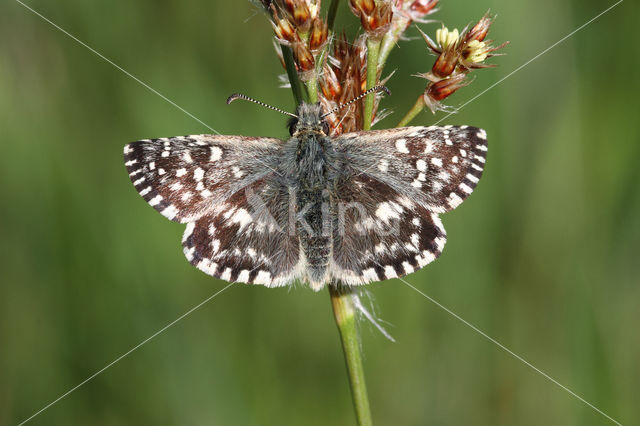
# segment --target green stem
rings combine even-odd
[[[366,90],[369,90],[377,84],[378,69],[378,59],[380,50],[381,40],[369,38],[367,40],[367,73]],[[363,120],[363,130],[370,130],[373,118],[373,112],[376,93],[371,93],[365,98]]]
[[[288,78],[290,82],[294,98],[296,108],[303,100],[303,95],[302,90],[296,68],[294,60],[293,53],[291,48],[287,46],[281,46],[283,58],[284,60]]]
[[[358,426],[372,426],[372,421],[366,386],[355,313],[356,312],[352,296],[352,289],[345,287],[340,287],[336,285],[330,285],[329,290],[336,322],[341,337],[342,345],[348,372],[353,402],[356,413],[357,422]]]
[[[332,0],[328,10],[327,20],[328,30],[332,31],[336,16],[339,3],[339,0]]]
[[[426,104],[422,95],[418,97],[418,98],[414,105],[398,124],[397,123],[396,127],[402,127],[406,126],[425,108]]]
[[[315,73],[313,78],[310,79],[306,82],[305,83],[307,90],[308,95],[308,99],[310,103],[314,103],[318,102],[318,86],[317,73]]]
[[[381,45],[379,57],[378,61],[378,65],[379,69],[383,68],[389,56],[391,51],[397,44],[401,35],[402,35],[407,28],[408,24],[410,23],[409,19],[403,18],[398,18],[397,22],[394,17],[394,23],[392,28],[383,38]]]

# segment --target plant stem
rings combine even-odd
[[[288,78],[291,86],[294,98],[295,106],[296,108],[303,100],[303,95],[302,90],[296,68],[294,60],[293,53],[291,48],[287,46],[281,46],[283,58],[284,60]]]
[[[314,103],[318,102],[318,86],[317,73],[314,77],[305,82],[305,83],[307,90],[308,95],[308,99],[310,103]]]
[[[347,287],[340,287],[337,285],[330,285],[329,290],[336,322],[341,337],[342,345],[348,372],[353,402],[356,413],[357,423],[360,426],[372,426],[372,421],[366,386],[355,313],[356,313],[352,296],[352,290]]]
[[[408,27],[410,20],[405,18],[398,18],[391,30],[384,36],[382,41],[381,46],[378,63],[379,70],[383,68],[389,55],[391,51],[396,45],[400,37]],[[394,20],[396,19],[394,16]]]
[[[332,31],[336,16],[339,3],[339,0],[332,0],[328,10],[327,20],[328,30]]]
[[[381,40],[371,38],[367,38],[367,73],[366,90],[369,90],[377,84],[378,70],[378,62]],[[363,130],[370,130],[373,118],[373,112],[376,93],[371,93],[365,98],[363,120]]]
[[[407,125],[424,109],[426,105],[424,99],[422,95],[420,95],[414,105],[409,111],[395,127],[403,127]]]

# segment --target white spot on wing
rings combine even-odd
[[[416,166],[419,171],[424,172],[427,170],[427,166],[426,162],[422,159],[418,159],[416,163]]]
[[[250,271],[248,270],[242,270],[239,274],[237,280],[236,279],[237,282],[246,283],[249,281],[249,277]]]
[[[398,213],[389,202],[381,202],[378,206],[376,212],[376,216],[387,223],[392,217],[398,219],[399,217]]]
[[[271,276],[270,272],[260,270],[257,274],[254,280],[255,283],[257,284],[270,285],[272,280],[271,281]]]
[[[177,177],[181,177],[185,175],[187,172],[188,171],[184,168],[183,168],[176,170],[176,175]]]
[[[451,192],[448,199],[448,204],[449,204],[451,208],[455,208],[461,204],[463,200],[457,194],[453,192]]]
[[[473,189],[464,183],[462,183],[458,186],[462,189],[462,191],[468,194],[472,194],[470,193],[474,190]]]
[[[182,160],[187,163],[193,163],[193,160],[189,152],[184,152],[182,156]]]
[[[233,168],[232,166],[232,171],[235,177],[238,178],[242,177],[244,174],[244,173],[239,167],[235,166]]]
[[[374,268],[368,268],[370,269],[363,270],[363,272],[362,276],[364,280],[369,281],[376,281],[379,279],[377,273],[376,273]]]
[[[208,259],[204,258],[195,266],[199,269],[209,275],[214,275],[216,271],[217,267],[217,264],[212,262]]]
[[[191,247],[189,248],[185,247],[183,251],[184,251],[185,257],[186,257],[188,261],[192,261],[194,257],[193,255],[195,251],[195,247]]]
[[[204,170],[198,167],[194,171],[194,178],[196,181],[200,181],[203,179],[204,175]]]
[[[157,195],[157,196],[151,199],[148,203],[152,206],[154,206],[160,203],[163,199],[164,198],[160,195]]]
[[[435,157],[431,159],[431,163],[437,167],[442,167],[443,165],[442,160],[439,158],[435,158]]]
[[[188,223],[185,229],[185,231],[183,235],[182,242],[184,243],[192,233],[195,227],[195,222],[192,222]]]
[[[246,209],[240,208],[235,213],[231,219],[232,222],[240,224],[240,230],[241,230],[248,224],[252,222],[252,218],[251,216]]]
[[[406,139],[400,138],[402,139],[398,139],[395,144],[397,150],[402,153],[409,153],[409,151],[406,146]]]
[[[387,267],[386,265],[384,271],[387,279],[397,278],[398,277],[396,272],[393,266],[389,265]]]
[[[217,161],[221,158],[222,154],[222,149],[216,146],[212,146],[214,147],[211,147],[211,154],[210,161],[213,162]]]
[[[404,269],[406,274],[410,274],[414,272],[415,269],[411,265],[409,262],[406,261],[402,263],[402,265]]]
[[[166,217],[171,220],[175,218],[175,217],[178,213],[178,211],[174,205],[172,204],[165,208],[161,213],[162,214]]]
[[[223,272],[220,277],[220,279],[227,281],[230,281],[232,269],[229,267],[227,267]]]

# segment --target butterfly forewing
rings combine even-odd
[[[431,212],[442,213],[454,209],[472,192],[482,174],[486,158],[487,148],[486,131],[468,126],[450,126],[440,127],[414,127],[364,132],[348,133],[337,138],[336,145],[345,155],[351,168],[351,173],[368,175],[411,198],[424,202]]]
[[[184,254],[191,263],[209,275],[231,281],[277,285],[289,280],[299,258],[297,237],[287,234],[286,221],[281,208],[286,212],[289,192],[283,185],[275,169],[281,155],[282,143],[279,139],[207,135],[190,136],[137,141],[124,147],[124,160],[131,180],[137,190],[149,204],[169,219],[188,224],[183,239]]]
[[[276,160],[282,142],[278,139],[238,137],[222,137],[214,135],[194,135],[188,136],[136,141],[124,147],[124,159],[130,178],[136,189],[147,202],[170,220],[185,223],[193,221],[242,188],[272,172],[268,165]]]

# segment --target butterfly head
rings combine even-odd
[[[308,104],[303,102],[297,107],[296,116],[291,118],[288,125],[291,136],[295,136],[301,134],[307,134],[311,133],[325,136],[329,135],[330,129],[329,124],[323,116],[322,106],[318,103],[312,104]]]

